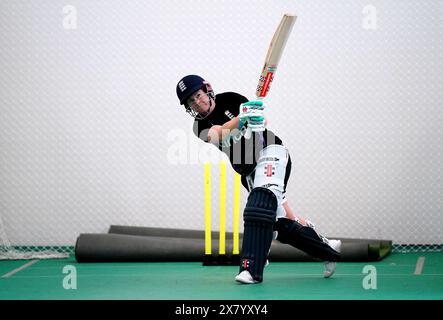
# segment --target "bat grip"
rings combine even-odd
[[[263,146],[264,146],[265,142],[264,141],[263,132],[258,132],[260,140]],[[261,96],[257,97],[257,101],[258,100],[263,102],[264,97],[259,97]]]

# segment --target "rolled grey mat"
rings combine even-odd
[[[198,238],[187,238],[131,235],[125,234],[111,234],[82,234],[78,237],[75,249],[75,255],[78,262],[170,262],[202,261],[204,254],[204,237]],[[342,248],[342,256],[341,261],[370,261],[381,260],[377,250],[381,245],[377,240],[365,241],[361,239],[343,239]],[[302,251],[277,241],[273,241],[271,246],[270,261],[317,261]],[[227,237],[226,240],[226,252],[229,254],[232,250],[232,245],[233,241]],[[217,255],[218,249],[218,241],[213,241],[212,252]],[[373,253],[370,252],[371,246]]]
[[[204,250],[204,242],[193,239],[137,236],[113,234],[80,234],[77,240],[75,248],[75,257],[78,262],[158,262],[181,261],[201,261]]]
[[[186,238],[198,238],[202,239],[206,236],[204,230],[196,230],[178,229],[166,228],[144,227],[127,226],[115,225],[111,225],[108,233],[117,234],[137,235],[142,236],[154,236],[163,237]],[[216,240],[219,236],[218,231],[211,231],[211,237]],[[226,239],[232,239],[233,235],[233,232],[226,232]],[[240,232],[240,238],[242,235]]]
[[[380,260],[390,253],[392,248],[392,240],[367,239],[332,237],[328,237],[331,239],[340,239],[342,242],[342,256],[341,261],[375,261]],[[110,225],[109,233],[146,236],[174,237],[204,239],[205,233],[203,230],[191,230],[163,228],[132,226]],[[272,244],[271,256],[274,261],[311,261],[313,259],[302,251],[274,240]],[[226,232],[226,238],[227,240],[226,247],[232,246],[232,243],[229,243],[233,236],[233,232]],[[211,232],[211,239],[218,239],[219,235],[217,230]],[[239,233],[240,245],[241,245],[243,233]],[[212,242],[217,245],[219,242]]]

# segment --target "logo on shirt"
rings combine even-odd
[[[231,120],[235,118],[235,116],[228,110],[226,110],[225,113],[225,115],[229,117]]]

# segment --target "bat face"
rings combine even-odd
[[[282,19],[277,29],[274,34],[272,39],[266,56],[265,61],[259,80],[256,91],[256,96],[262,100],[268,93],[276,71],[280,58],[285,46],[286,42],[289,37],[291,30],[296,18],[296,16],[292,14],[284,14]],[[252,132],[248,126],[245,136],[246,139],[250,139]]]
[[[276,31],[275,32],[269,47],[265,61],[259,80],[256,91],[256,96],[260,98],[264,98],[268,93],[282,53],[295,21],[296,16],[291,14],[285,14],[282,19]]]

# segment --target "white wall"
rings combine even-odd
[[[78,234],[84,232],[106,232],[110,224],[123,224],[193,229],[203,229],[203,162],[211,154],[191,133],[192,119],[179,107],[175,94],[175,85],[182,76],[193,72],[210,80],[216,92],[236,91],[252,98],[269,42],[283,12],[295,12],[298,17],[284,54],[268,100],[269,127],[281,137],[289,148],[293,159],[293,168],[287,196],[294,210],[314,221],[325,235],[387,238],[399,243],[441,243],[443,192],[442,186],[443,66],[443,5],[441,1],[267,1],[263,0],[243,1],[21,1],[5,0],[0,3],[0,210],[6,232],[13,243],[62,244],[73,245]],[[77,9],[77,29],[66,29],[68,12],[62,10],[69,4]],[[213,227],[217,228],[217,180],[213,178]],[[227,209],[232,208],[233,177],[229,174]],[[175,157],[180,139],[184,140],[185,159]],[[368,29],[367,19],[376,9],[376,29]],[[215,153],[213,175],[217,174],[218,159]],[[248,195],[242,190],[242,206]]]

